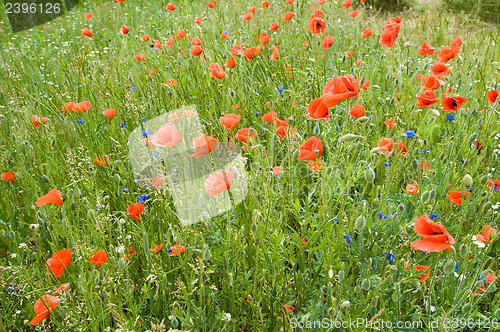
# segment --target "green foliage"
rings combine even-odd
[[[444,2],[448,8],[456,12],[461,12],[471,16],[473,18],[477,18],[491,23],[500,24],[500,1],[496,0],[477,0],[473,1],[467,0],[449,0]]]

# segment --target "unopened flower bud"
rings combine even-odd
[[[463,179],[463,182],[466,188],[471,188],[473,184],[473,180],[471,176],[468,174],[466,174]]]

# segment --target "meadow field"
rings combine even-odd
[[[419,6],[396,13],[376,10],[368,0],[173,1],[99,0],[80,3],[65,15],[40,26],[13,34],[5,11],[0,19],[0,331],[491,331],[500,328],[499,258],[500,158],[500,27],[422,1]]]

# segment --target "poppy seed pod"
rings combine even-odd
[[[430,194],[429,193],[428,191],[424,191],[421,196],[421,202],[424,203],[428,201],[429,199]]]
[[[347,143],[348,142],[354,141],[356,139],[357,135],[351,134],[347,134],[343,136],[342,135],[341,140]]]
[[[360,232],[363,230],[366,225],[366,222],[364,217],[363,216],[359,216],[356,220],[355,225],[355,229]]]
[[[466,174],[463,179],[463,182],[466,188],[471,188],[473,184],[473,180],[471,176],[468,174]]]
[[[375,172],[369,167],[368,167],[365,173],[365,178],[368,182],[373,183],[375,178]]]
[[[46,184],[50,183],[50,179],[45,175],[43,175],[42,178],[43,182],[48,183]]]
[[[347,300],[345,301],[341,304],[340,309],[343,312],[345,312],[349,310],[351,306],[351,305],[350,301]]]
[[[444,264],[443,269],[446,274],[448,274],[452,273],[455,267],[455,262],[451,260],[449,260]]]

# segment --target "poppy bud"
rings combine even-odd
[[[431,200],[431,201],[435,199],[436,195],[436,193],[435,189],[431,189],[431,191],[429,193],[429,200]]]
[[[369,117],[365,116],[363,116],[359,118],[358,121],[358,122],[363,123],[367,122],[369,119]]]
[[[361,284],[362,288],[364,291],[368,291],[370,288],[370,283],[368,279],[364,279],[366,280],[363,280]]]
[[[42,178],[43,182],[48,183],[46,184],[50,183],[50,179],[45,175],[43,175]]]
[[[74,210],[72,211],[76,210],[76,204],[75,203],[71,203],[70,206],[71,210]]]
[[[329,278],[332,279],[333,277],[333,272],[332,267],[331,265],[328,273]]]
[[[53,138],[50,142],[51,147],[54,147],[56,143],[56,140],[54,139]]]
[[[494,131],[490,134],[490,138],[495,138],[495,136],[499,133],[496,131]]]
[[[431,109],[432,114],[437,117],[441,116],[440,115],[440,112],[437,110],[433,109],[432,111]]]
[[[484,175],[480,180],[481,184],[483,184],[483,185],[487,183],[488,179],[486,175]]]
[[[233,277],[232,273],[229,273],[228,276],[229,284],[232,288],[233,284]]]
[[[500,308],[498,308],[494,313],[495,318],[498,318],[496,319],[500,318]]]
[[[375,206],[379,204],[379,199],[380,198],[376,197],[373,199],[373,203]]]
[[[400,290],[395,290],[397,291],[394,291],[391,297],[394,302],[397,302],[398,301],[400,296],[399,291]]]
[[[339,282],[343,282],[345,278],[345,272],[344,270],[340,270],[338,273],[338,276]]]
[[[475,141],[477,137],[477,133],[474,133],[470,135],[468,139],[468,143],[469,145],[473,143]]]
[[[253,162],[251,165],[252,170],[255,172],[259,171],[260,169],[260,164],[257,162]]]
[[[348,142],[354,141],[358,136],[353,134],[347,134],[343,136],[342,135],[341,140],[347,143]]]
[[[462,256],[467,256],[468,254],[468,246],[466,244],[462,244],[461,246],[460,244],[459,250],[459,254]]]
[[[179,323],[176,317],[174,316],[172,320],[171,321],[171,326],[174,328],[178,327]]]
[[[321,132],[320,126],[318,125],[316,125],[313,131],[315,136],[319,136],[320,132]]]
[[[430,195],[428,191],[424,191],[421,196],[421,202],[424,203],[428,201]]]
[[[125,269],[126,265],[124,260],[122,259],[124,258],[120,258],[118,262],[118,266],[121,270]]]
[[[466,303],[466,305],[465,303],[462,307],[462,312],[465,314],[471,313],[470,312],[472,308],[471,305],[470,305]]]
[[[449,274],[453,272],[455,267],[455,262],[453,260],[449,260],[444,264],[443,269],[446,274]]]
[[[118,174],[114,174],[114,180],[118,183],[122,182],[121,181],[120,175]]]
[[[89,209],[87,214],[89,219],[92,220],[96,219],[95,218],[95,213],[93,209]]]
[[[300,154],[299,150],[296,150],[293,155],[292,158],[293,160],[297,160]]]
[[[340,309],[343,312],[345,312],[349,310],[351,305],[350,301],[347,300],[345,301],[341,304]]]
[[[373,183],[373,182],[375,178],[375,174],[373,170],[369,167],[368,167],[365,173],[365,178],[368,182]]]
[[[380,150],[380,148],[376,147],[370,150],[370,154],[376,155]]]
[[[366,225],[366,222],[364,217],[363,216],[359,216],[356,221],[355,224],[355,229],[360,232],[363,230]]]
[[[254,223],[253,222],[251,226],[251,230],[254,234],[255,233],[257,229],[257,225]]]
[[[205,261],[209,261],[211,257],[211,253],[209,249],[207,248],[206,248],[203,253],[203,258]]]
[[[463,182],[466,188],[471,188],[473,184],[473,180],[471,176],[468,174],[466,174],[463,179]]]
[[[398,282],[400,277],[400,271],[396,269],[393,273],[391,277],[391,282],[394,283]]]
[[[378,85],[372,85],[372,88],[379,90],[382,88]]]
[[[418,139],[417,142],[417,146],[422,147],[423,147],[424,143],[425,142],[421,139]]]
[[[491,209],[492,205],[492,203],[490,202],[488,202],[484,204],[483,208],[483,212],[486,212]]]

